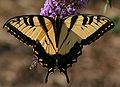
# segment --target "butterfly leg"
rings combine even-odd
[[[29,68],[30,70],[37,67],[37,63],[38,59],[36,56],[33,56],[32,62]]]

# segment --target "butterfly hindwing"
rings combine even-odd
[[[76,15],[65,18],[63,23],[61,29],[59,41],[58,46],[58,53],[64,56],[60,58],[58,62],[60,64],[58,64],[60,68],[61,71],[61,68],[63,72],[65,72],[67,68],[72,66],[73,63],[77,61],[77,57],[81,55],[82,53],[83,44],[84,45],[86,45],[91,43],[97,39],[101,36],[107,31],[113,28],[114,27],[114,23],[108,18],[104,16],[100,15],[81,14]]]

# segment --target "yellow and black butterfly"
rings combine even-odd
[[[110,19],[106,17],[101,15],[81,14],[76,14],[78,15],[73,15],[62,19],[58,17],[57,17],[54,19],[52,19],[52,18],[39,15],[24,15],[15,17],[8,20],[4,25],[4,27],[7,27],[9,33],[10,33],[24,43],[25,43],[33,48],[34,52],[38,59],[38,62],[40,62],[44,65],[42,66],[48,68],[48,72],[46,77],[46,81],[47,83],[47,79],[50,72],[54,72],[55,68],[57,67],[60,71],[64,73],[67,79],[68,84],[69,83],[69,79],[67,73],[67,68],[71,67],[73,63],[77,62],[77,57],[81,55],[82,53],[82,49],[84,45],[87,45],[93,42],[101,36],[106,32],[114,27],[114,23]]]

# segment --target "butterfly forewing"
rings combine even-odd
[[[73,20],[70,20],[74,17],[75,17],[77,18],[71,30],[71,32],[73,32],[84,41],[83,42],[82,44],[89,44],[99,38],[103,34],[107,31],[113,28],[114,27],[114,23],[108,18],[104,16],[98,15],[91,15],[87,14],[89,15],[83,15],[82,14],[73,16],[67,18],[64,23],[69,27],[70,25],[71,27],[71,21]]]
[[[9,28],[11,30],[7,30],[11,33],[11,32],[15,33],[13,35],[17,37],[17,38],[20,37],[19,39],[26,43],[28,43],[26,39],[22,37],[26,37],[27,39],[27,37],[31,39],[29,42],[30,42],[31,42],[31,43],[29,43],[31,45],[32,42],[32,41],[38,42],[43,46],[47,53],[51,54],[55,54],[56,53],[56,49],[55,36],[53,26],[51,22],[51,18],[50,20],[49,18],[38,15],[34,16],[36,15],[22,15],[24,16],[20,16],[12,18],[5,23],[5,26]],[[23,34],[22,35],[22,36],[19,35]]]

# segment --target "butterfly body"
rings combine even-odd
[[[52,18],[39,15],[27,15],[19,16],[12,18],[5,23],[4,27],[8,27],[8,32],[9,32],[21,41],[26,44],[32,46],[34,53],[38,59],[38,62],[40,62],[44,65],[42,66],[45,67],[48,69],[48,73],[46,77],[46,82],[50,72],[54,72],[54,71],[56,67],[62,72],[66,75],[67,80],[69,83],[69,79],[67,75],[67,68],[71,67],[73,63],[77,62],[77,57],[81,55],[82,53],[82,49],[84,45],[87,45],[93,42],[101,36],[107,31],[113,28],[114,27],[114,23],[108,18],[104,16],[100,15],[80,14],[76,14],[78,15],[74,15],[61,19],[59,16],[54,19],[52,19]]]

